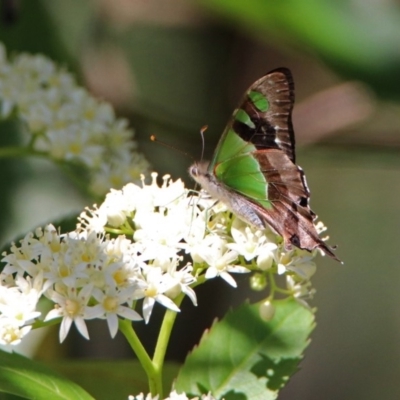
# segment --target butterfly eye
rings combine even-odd
[[[194,166],[191,166],[189,171],[190,175],[194,176],[198,176],[199,172],[198,174],[198,170],[197,166],[193,165]]]

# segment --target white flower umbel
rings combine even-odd
[[[112,338],[116,335],[121,322],[140,321],[142,318],[137,311],[141,305],[144,322],[148,322],[157,303],[173,313],[180,312],[179,305],[185,295],[197,306],[195,287],[209,279],[220,277],[236,288],[235,273],[255,272],[258,291],[269,285],[270,294],[261,311],[265,318],[273,316],[271,303],[276,292],[293,297],[303,305],[313,294],[310,279],[316,269],[313,258],[317,252],[311,253],[297,249],[285,250],[282,239],[268,230],[258,231],[238,219],[220,203],[216,203],[202,192],[198,193],[186,189],[181,180],[173,181],[165,175],[160,186],[157,182],[157,174],[153,172],[151,182],[146,185],[144,177],[141,186],[131,183],[118,190],[112,190],[101,205],[88,208],[82,213],[76,231],[61,235],[52,224],[27,235],[17,244],[12,245],[9,253],[3,254],[4,269],[1,274],[0,299],[0,319],[7,319],[0,330],[4,335],[0,340],[10,343],[24,335],[19,330],[29,326],[41,316],[35,306],[41,294],[54,302],[55,308],[45,317],[45,321],[61,318],[60,341],[64,340],[73,322],[84,337],[89,337],[85,321],[93,318],[106,319]],[[276,274],[286,276],[286,287],[279,287],[275,279]]]
[[[95,99],[84,89],[78,86],[74,77],[64,69],[59,67],[49,59],[42,55],[32,55],[24,53],[7,58],[4,46],[0,42],[0,120],[17,116],[25,125],[24,134],[29,135],[26,139],[31,154],[47,155],[51,159],[76,163],[84,167],[89,179],[89,188],[93,194],[104,195],[111,187],[118,188],[129,182],[139,181],[140,175],[148,170],[148,163],[143,156],[136,152],[136,144],[132,139],[134,135],[125,119],[117,119],[110,104]]]
[[[201,397],[189,397],[184,393],[179,394],[175,391],[172,391],[167,398],[163,399],[166,400],[215,400],[217,399],[210,394],[210,393],[206,395],[202,395]],[[132,396],[132,395],[128,397],[128,400],[158,400],[159,396],[157,395],[153,398],[150,393],[146,396],[142,393],[138,394],[140,395]]]

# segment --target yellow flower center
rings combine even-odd
[[[148,287],[145,291],[146,297],[155,297],[157,294],[157,289],[153,286]]]
[[[253,253],[256,247],[256,244],[252,242],[248,242],[245,246],[246,251],[249,253]]]
[[[114,281],[119,285],[125,282],[125,275],[124,271],[120,270],[117,270],[113,275]]]
[[[114,311],[117,309],[118,305],[118,298],[116,297],[111,297],[109,296],[104,299],[103,304],[104,309],[109,312]]]
[[[19,339],[21,339],[20,338],[17,333],[17,330],[13,328],[9,327],[11,328],[7,329],[7,333],[3,334],[3,338],[5,342],[10,344],[15,341]]]
[[[91,261],[91,259],[90,255],[89,255],[86,253],[82,254],[82,258],[81,256],[82,261],[87,262]]]
[[[59,267],[59,273],[62,278],[64,278],[70,275],[70,272],[68,267],[64,265]]]
[[[49,245],[50,245],[50,247],[51,251],[55,253],[59,252],[61,247],[61,243],[57,240],[52,240]]]
[[[73,154],[80,154],[82,151],[82,149],[79,143],[72,143],[69,147],[70,152]]]
[[[291,259],[289,255],[287,254],[286,254],[282,256],[280,260],[280,263],[284,265],[286,265],[290,263]]]
[[[81,307],[79,302],[76,301],[71,299],[68,299],[66,300],[65,309],[70,316],[72,317],[78,315],[79,312]]]
[[[93,109],[86,109],[84,115],[85,118],[89,120],[92,120],[94,118],[95,114]]]

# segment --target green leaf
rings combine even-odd
[[[297,48],[301,47],[318,55],[348,78],[365,80],[380,94],[398,99],[400,84],[396,78],[400,65],[400,58],[397,51],[400,38],[400,8],[380,2],[361,2],[357,5],[349,1],[316,0],[300,1],[293,0],[279,1],[251,0],[246,1],[216,0],[196,0],[216,12],[234,20],[256,34],[257,38],[264,37],[266,41],[274,42],[280,46],[291,43]]]
[[[148,393],[148,379],[140,363],[136,360],[88,360],[70,361],[68,360],[51,364],[55,369],[83,387],[87,390],[98,400],[120,399],[123,400],[127,399],[129,395],[139,394],[141,392]],[[166,393],[169,393],[172,383],[176,376],[178,371],[178,364],[169,363],[164,365],[163,372],[163,386]]]
[[[303,353],[309,342],[309,336],[314,327],[314,318],[313,313],[292,300],[273,301],[276,310],[274,318],[268,322],[261,319],[258,312],[258,305],[244,305],[237,309],[228,313],[221,321],[213,325],[210,331],[204,335],[200,344],[188,357],[177,378],[176,387],[177,391],[189,393],[196,395],[210,391],[213,395],[226,400],[235,399],[267,400],[276,398],[279,391],[297,369]]]
[[[7,353],[0,350],[0,392],[10,393],[27,399],[44,400],[52,399],[53,400],[61,399],[66,400],[81,400],[92,399],[94,398],[76,384],[57,374],[53,371],[40,364],[15,353]]]

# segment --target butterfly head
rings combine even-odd
[[[189,169],[189,173],[194,180],[205,190],[213,197],[219,200],[224,201],[226,200],[221,188],[222,184],[217,180],[213,174],[209,169],[209,162],[202,162],[204,161],[193,164]]]
[[[200,184],[202,184],[202,181],[209,175],[208,168],[209,162],[197,162],[192,165],[191,165],[189,169],[189,173],[194,180]]]

